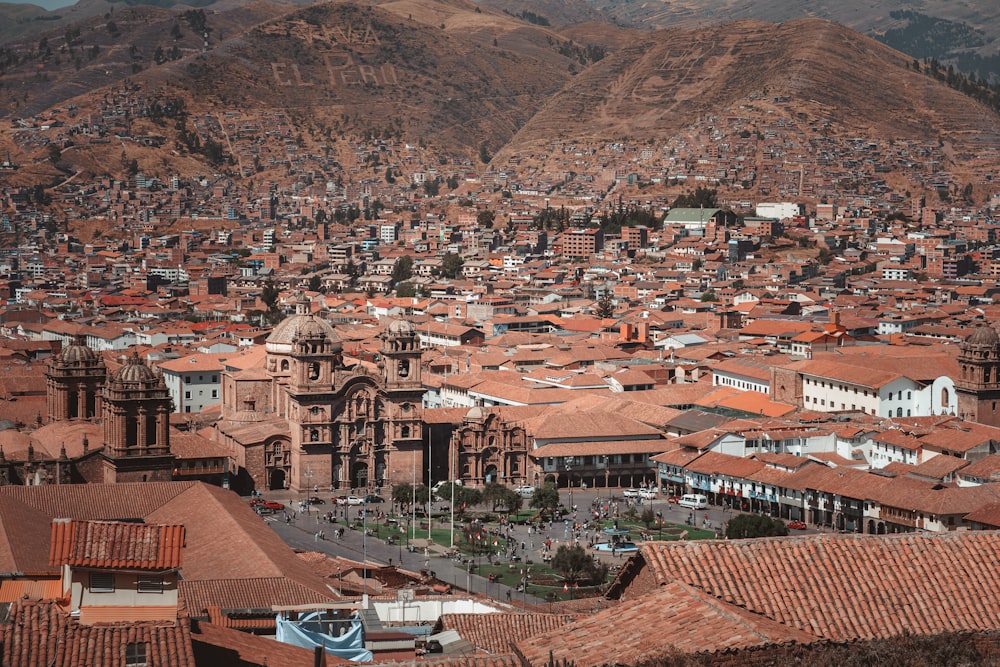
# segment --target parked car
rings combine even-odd
[[[339,505],[346,505],[348,502],[348,496],[344,495],[334,497],[331,501]]]
[[[652,488],[643,488],[639,490],[638,497],[642,499],[651,500],[656,499],[657,495],[656,489]]]
[[[639,498],[639,489],[635,488],[625,488],[622,493],[624,498]]]
[[[325,500],[316,496],[308,497],[308,503],[312,505],[320,505],[325,504]]]
[[[523,498],[530,498],[534,496],[535,490],[534,486],[526,485],[514,487],[514,492]]]
[[[270,500],[266,500],[258,504],[258,507],[276,511],[285,509],[285,505],[279,502]]]
[[[364,498],[364,502],[369,504],[380,503],[385,502],[384,498],[378,495],[374,494],[369,494]]]
[[[365,502],[364,498],[352,495],[347,497],[346,501],[348,505],[361,505]]]
[[[803,530],[807,528],[806,522],[797,521],[791,521],[787,523],[788,528],[798,530]]]

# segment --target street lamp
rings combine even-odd
[[[571,474],[571,466],[569,462],[565,463],[565,468],[567,475],[567,481],[569,492],[569,508],[571,512],[573,508],[573,482]]]
[[[306,513],[309,514],[310,512],[310,507],[311,503],[309,502],[310,494],[312,487],[312,482],[313,472],[311,468],[307,468],[303,475],[307,480],[307,488],[306,509]]]
[[[363,595],[367,596],[367,538],[367,496],[364,495],[362,505],[362,520],[363,542]]]

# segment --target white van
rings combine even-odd
[[[684,494],[677,504],[680,506],[692,509],[702,509],[708,507],[708,500],[705,495],[697,494]]]

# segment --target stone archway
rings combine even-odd
[[[497,467],[491,464],[485,467],[483,471],[483,481],[485,485],[492,482],[498,482],[499,475]]]
[[[287,478],[284,469],[272,469],[269,476],[268,487],[269,490],[282,490],[286,488],[286,482]]]

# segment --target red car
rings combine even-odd
[[[787,523],[788,528],[798,530],[804,530],[807,526],[805,522],[799,521],[791,521]]]
[[[669,503],[677,504],[680,500],[680,496],[672,496],[667,499]]]

